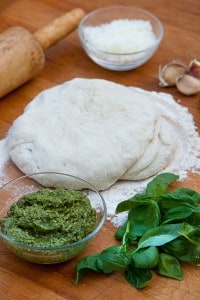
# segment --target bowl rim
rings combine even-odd
[[[45,171],[43,172],[39,172],[31,173],[17,177],[14,178],[9,181],[2,186],[0,187],[0,191],[5,188],[10,184],[16,181],[20,180],[24,178],[30,178],[37,175],[48,174],[62,175],[66,176],[80,180],[88,185],[100,198],[102,202],[103,208],[103,212],[102,217],[99,223],[93,230],[93,231],[80,240],[70,244],[59,246],[50,246],[46,247],[42,246],[33,246],[18,242],[13,239],[10,238],[6,235],[0,230],[0,237],[1,237],[8,242],[18,247],[25,248],[30,250],[39,251],[50,251],[65,250],[70,249],[84,243],[94,237],[99,231],[103,225],[106,219],[107,211],[106,203],[101,193],[97,190],[95,186],[87,181],[77,176],[65,173],[59,172]]]
[[[163,37],[164,33],[164,28],[159,18],[152,13],[144,9],[135,6],[118,4],[120,5],[110,5],[99,8],[90,12],[83,17],[80,22],[78,26],[78,34],[81,41],[83,45],[92,50],[100,53],[119,57],[132,55],[139,54],[145,52],[158,45],[161,41]],[[109,51],[105,51],[94,47],[89,44],[84,38],[83,31],[83,27],[84,22],[92,16],[98,13],[103,11],[117,9],[124,8],[130,10],[128,11],[132,10],[140,12],[145,14],[155,20],[158,25],[159,29],[159,33],[153,44],[145,48],[145,49],[133,52],[118,53],[114,53]]]

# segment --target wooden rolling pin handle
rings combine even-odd
[[[59,41],[75,29],[78,25],[81,19],[84,17],[85,13],[81,8],[77,8],[63,15],[44,27],[38,30],[34,33],[35,38],[38,40],[44,50],[50,47]]]

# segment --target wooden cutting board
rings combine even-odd
[[[132,85],[149,90],[168,92],[192,113],[196,126],[200,130],[200,95],[188,97],[182,95],[174,88],[164,89],[158,86],[158,67],[169,62],[174,59],[178,59],[187,64],[192,59],[199,56],[199,52],[200,2],[196,0],[179,0],[175,1],[157,0],[152,1],[146,0],[135,0],[134,5],[149,10],[163,22],[164,28],[164,38],[159,49],[152,59],[143,66],[135,70],[126,72],[114,72],[106,70],[94,64],[85,54],[80,44],[76,30],[56,45],[46,51],[46,61],[43,71],[35,78],[8,95],[0,99],[0,138],[4,137],[15,119],[22,113],[25,106],[42,90],[76,77],[93,78],[102,78],[126,85]],[[142,290],[138,291],[131,287],[124,279],[122,274],[118,273],[107,276],[102,274],[88,273],[78,285],[74,285],[74,268],[77,261],[83,256],[101,251],[106,247],[117,244],[113,236],[115,228],[107,221],[100,233],[88,248],[79,256],[68,262],[56,265],[36,265],[24,261],[14,255],[0,242],[0,299],[4,300],[35,299],[47,300],[79,299],[83,300],[102,299],[124,300],[129,299],[159,299],[163,300],[174,299],[195,300],[199,299],[200,289],[200,268],[191,264],[183,264],[185,279],[181,281],[172,280],[155,274],[149,286]],[[133,5],[133,1],[122,1],[102,0],[98,1],[42,0],[15,0],[11,1],[0,1],[0,32],[11,26],[21,25],[33,32],[67,11],[80,7],[88,12],[102,6],[120,3]],[[200,174],[189,174],[188,179],[174,186],[186,186],[200,192]],[[0,178],[0,184],[20,174],[19,170],[10,162]]]

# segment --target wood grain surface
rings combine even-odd
[[[200,0],[156,0],[152,1],[146,0],[125,1],[97,0],[93,1],[71,0],[0,0],[0,32],[14,25],[20,25],[33,32],[66,12],[78,7],[84,9],[86,13],[105,5],[120,4],[133,5],[148,10],[157,16],[162,22],[164,26],[164,38],[156,54],[144,65],[136,70],[124,72],[114,72],[103,69],[92,62],[85,54],[82,48],[76,30],[57,44],[46,51],[46,61],[45,66],[41,73],[35,78],[8,95],[0,99],[0,139],[4,138],[14,120],[22,113],[24,108],[38,93],[45,89],[76,77],[93,78],[102,78],[126,85],[131,85],[150,90],[168,92],[192,113],[198,130],[200,129],[200,120],[199,116],[200,106],[200,95],[187,97],[182,95],[173,87],[165,89],[158,86],[158,67],[167,63],[174,59],[178,59],[187,64],[192,59],[200,55],[199,33],[200,27]],[[181,282],[154,274],[153,279],[149,286],[139,291],[130,286],[125,280],[121,272],[106,276],[102,274],[88,273],[82,280],[79,285],[74,285],[74,268],[77,260],[86,255],[101,251],[106,247],[117,244],[113,236],[115,229],[110,223],[106,223],[100,233],[88,248],[80,255],[71,261],[56,265],[39,265],[26,262],[15,256],[0,241],[0,300],[19,300],[23,299],[60,300],[66,299],[79,300],[108,299],[119,300],[133,299],[140,300],[153,299],[166,300],[170,299],[177,300],[198,300],[200,293],[200,268],[191,264],[183,264],[185,279]],[[176,185],[193,188],[200,192],[200,174],[190,174],[187,180]],[[21,173],[13,164],[9,163],[6,168],[2,179],[1,184]]]

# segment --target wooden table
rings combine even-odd
[[[80,44],[76,31],[51,48],[46,51],[46,64],[40,75],[8,95],[0,99],[0,138],[4,137],[15,119],[22,113],[25,106],[42,90],[76,77],[93,78],[101,78],[124,84],[137,86],[149,90],[162,91],[171,93],[177,101],[188,108],[193,115],[198,128],[200,128],[199,107],[200,100],[199,95],[188,97],[182,95],[174,88],[164,89],[158,86],[158,65],[165,64],[174,59],[178,59],[188,64],[190,60],[199,56],[200,0],[157,0],[151,1],[147,0],[123,1],[101,0],[97,1],[65,0],[0,0],[0,32],[13,25],[21,25],[33,32],[60,15],[77,7],[82,7],[87,13],[102,6],[119,3],[134,5],[150,11],[160,19],[164,26],[164,38],[159,49],[150,61],[136,70],[125,72],[114,72],[106,70],[94,64],[85,54]],[[4,245],[0,243],[0,300],[37,299],[45,300],[82,299],[92,300],[111,299],[115,300],[122,299],[161,299],[192,300],[199,299],[200,289],[200,268],[191,264],[183,264],[185,276],[184,281],[178,281],[159,276],[155,274],[150,285],[142,290],[138,291],[131,287],[124,279],[123,275],[118,273],[107,276],[100,274],[88,273],[78,285],[74,285],[74,268],[77,260],[86,255],[98,252],[106,247],[116,243],[113,234],[115,229],[110,223],[106,223],[101,232],[89,247],[78,257],[66,263],[55,265],[38,265],[25,262],[8,251]],[[193,188],[200,192],[199,181],[200,175],[191,173],[187,180],[178,184]],[[20,172],[10,163],[7,167],[0,183],[5,182]]]

